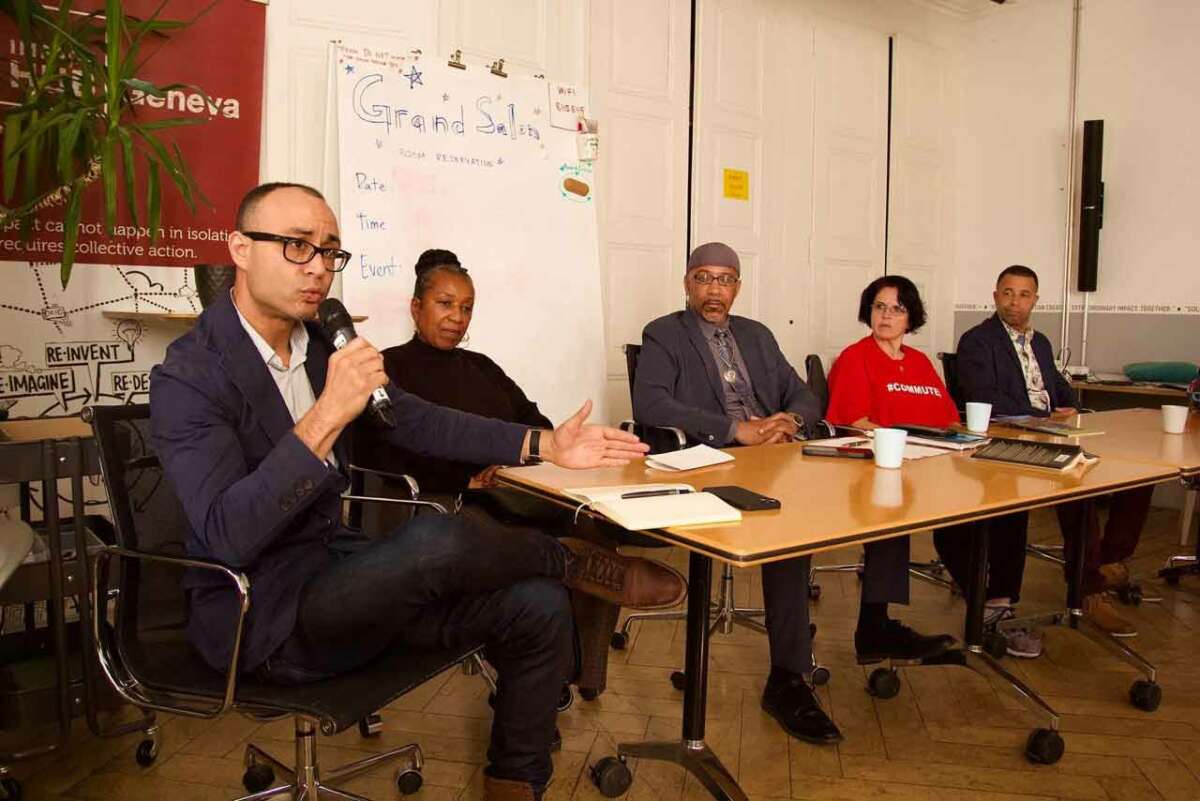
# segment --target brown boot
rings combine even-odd
[[[1122,562],[1116,562],[1100,565],[1098,570],[1104,581],[1105,588],[1111,590],[1116,590],[1129,586],[1130,582],[1130,574],[1126,565]]]
[[[540,796],[531,784],[525,782],[494,778],[485,774],[483,797],[484,801],[540,801]]]
[[[567,586],[617,605],[635,609],[656,609],[676,606],[686,596],[687,584],[683,576],[672,568],[657,562],[641,558],[622,556],[617,552],[577,538],[564,538],[559,541],[569,550],[564,580]]]
[[[1123,638],[1137,636],[1137,631],[1130,622],[1120,615],[1107,596],[1102,592],[1086,596],[1083,600],[1083,609],[1086,618],[1099,628],[1111,636]]]

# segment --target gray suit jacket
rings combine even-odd
[[[715,447],[735,444],[728,440],[730,421],[725,409],[723,389],[715,360],[693,313],[683,310],[656,319],[645,327],[633,390],[633,412],[635,420],[643,424],[679,427],[692,440]],[[806,436],[811,436],[824,411],[817,398],[787,361],[769,329],[758,321],[731,315],[729,325],[748,371],[755,395],[769,415],[785,410],[804,417]]]

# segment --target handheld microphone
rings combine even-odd
[[[335,298],[327,298],[318,305],[318,316],[322,327],[336,349],[341,350],[357,337],[352,318],[339,300]],[[374,419],[385,427],[395,427],[395,422],[390,398],[385,387],[377,387],[372,393],[369,404]]]

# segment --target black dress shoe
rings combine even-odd
[[[782,728],[790,735],[808,743],[823,745],[835,744],[842,741],[843,736],[837,727],[821,708],[818,700],[802,677],[791,675],[784,677],[778,676],[774,670],[765,687],[761,703],[763,709],[778,721]]]
[[[919,633],[895,620],[888,620],[884,626],[867,629],[858,628],[855,633],[855,645],[858,664],[868,664],[882,661],[886,659],[909,660],[925,660],[939,656],[947,651],[955,642],[955,638],[947,634],[927,636]]]

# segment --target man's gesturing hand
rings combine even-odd
[[[616,428],[585,423],[592,409],[592,403],[588,399],[575,415],[540,440],[540,456],[545,460],[564,467],[573,468],[585,468],[623,465],[646,454],[650,448],[633,435]]]

